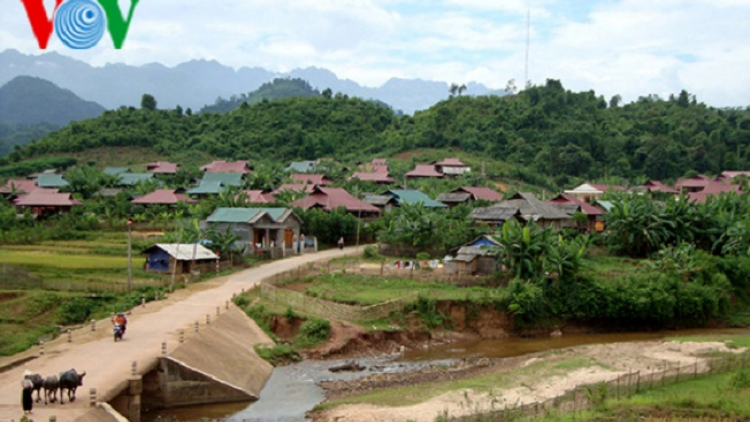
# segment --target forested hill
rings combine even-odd
[[[318,91],[312,88],[308,82],[297,78],[293,79],[289,78],[277,78],[271,82],[265,83],[256,90],[247,94],[241,94],[232,96],[228,99],[218,98],[213,105],[207,106],[201,109],[201,112],[216,112],[225,113],[237,109],[243,104],[247,103],[249,105],[265,100],[271,101],[284,98],[301,97],[309,97],[322,95]]]
[[[29,125],[43,123],[60,126],[65,125],[72,121],[99,116],[105,109],[97,103],[83,100],[70,91],[58,87],[52,83],[43,79],[25,76],[18,76],[0,88],[0,124],[11,125]]]
[[[502,97],[453,96],[414,116],[396,116],[392,110],[372,102],[340,95],[261,101],[226,114],[208,113],[188,115],[179,110],[144,110],[125,108],[106,112],[100,118],[74,123],[21,150],[12,152],[6,162],[52,153],[78,152],[91,148],[118,146],[151,147],[166,160],[175,152],[196,149],[223,159],[287,160],[325,157],[353,160],[392,155],[421,148],[448,148],[521,166],[515,176],[532,183],[544,179],[560,186],[583,179],[600,179],[609,176],[673,179],[691,172],[717,174],[722,170],[750,169],[750,112],[746,109],[716,109],[706,106],[684,91],[669,99],[647,96],[623,106],[617,97],[607,100],[591,91],[578,93],[566,91],[559,81],[549,80],[545,85],[532,87],[512,96]]]

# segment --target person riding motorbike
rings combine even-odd
[[[112,321],[114,326],[119,326],[123,335],[125,334],[127,323],[127,319],[124,314],[124,313],[121,312],[116,314]]]

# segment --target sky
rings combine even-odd
[[[70,50],[53,34],[47,49],[99,66],[119,62],[136,65],[158,62],[170,66],[194,59],[214,60],[232,67],[258,67],[281,72],[313,66],[323,68],[365,86],[378,87],[391,78],[423,79],[461,84],[480,83],[494,89],[504,89],[511,78],[519,88],[525,86],[528,33],[528,82],[539,86],[549,79],[559,79],[568,90],[579,91],[593,90],[607,99],[618,93],[627,102],[652,93],[665,98],[684,89],[708,105],[718,107],[744,107],[750,105],[750,0],[315,0],[139,0],[123,48],[116,51],[107,33],[95,47],[87,50]],[[27,54],[41,54],[21,0],[0,0],[3,5],[0,15],[0,50],[12,48]],[[117,0],[123,9],[130,7],[130,0]],[[55,0],[44,0],[48,11]]]

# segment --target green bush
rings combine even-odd
[[[730,380],[730,386],[734,389],[743,389],[750,388],[750,369],[744,368],[735,373]]]
[[[74,298],[74,299],[61,305],[58,309],[58,321],[64,325],[69,325],[87,321],[93,310],[96,305],[92,300],[84,298]]]
[[[369,245],[364,248],[363,255],[364,259],[376,259],[379,255],[376,247],[371,245]]]
[[[426,328],[431,329],[441,327],[451,328],[449,327],[452,326],[452,321],[449,316],[442,314],[437,308],[437,304],[436,300],[429,298],[420,295],[415,302],[409,303],[405,308],[406,313],[414,313],[419,316]]]
[[[327,340],[331,329],[331,325],[329,321],[315,318],[310,318],[302,324],[298,333],[295,339],[295,346],[299,348],[308,348],[313,347]]]
[[[234,304],[240,308],[243,309],[250,303],[250,298],[244,295],[239,295],[241,296],[236,296],[233,300]]]

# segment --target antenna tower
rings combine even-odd
[[[529,78],[528,74],[529,70],[529,61],[530,39],[530,7],[527,10],[527,36],[526,41],[525,64],[524,87],[529,83]]]

